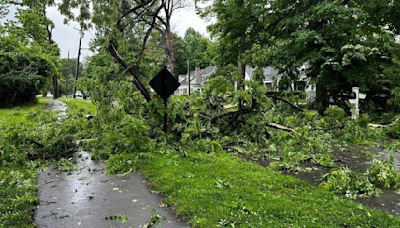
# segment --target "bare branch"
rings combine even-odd
[[[118,20],[117,23],[117,28],[121,28],[121,24],[123,19],[129,15],[136,12],[137,11],[141,9],[146,7],[146,6],[150,4],[150,6],[154,5],[157,1],[158,0],[142,0],[141,3],[124,13]],[[141,12],[145,12],[147,11],[146,9]]]
[[[149,28],[147,31],[143,41],[141,53],[142,55],[145,48],[147,41],[150,36],[153,29],[155,28],[156,24],[157,16],[161,9],[162,9],[163,5],[161,5],[156,11],[154,15],[153,14],[153,18]]]

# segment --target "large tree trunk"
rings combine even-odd
[[[175,62],[175,56],[173,44],[173,35],[171,31],[169,26],[168,25],[165,34],[165,45],[167,57],[167,67],[169,71],[173,74],[174,74]]]
[[[128,65],[122,58],[116,49],[112,41],[109,42],[108,50],[111,55],[116,61],[120,65],[123,67],[125,71],[129,72],[132,76],[132,81],[135,86],[140,92],[143,95],[147,102],[151,101],[151,97],[150,93],[141,81],[139,73],[132,67],[129,67]]]
[[[53,92],[52,90],[53,95],[53,99],[57,99],[59,96],[58,83],[57,76],[54,75],[52,78],[52,82]]]
[[[57,99],[60,95],[58,84],[58,80],[57,75],[53,75],[52,78],[52,82],[53,92],[52,90],[53,95],[53,99]],[[54,44],[54,40],[52,38],[52,29],[53,29],[50,24],[46,26],[47,32],[47,38],[50,45]],[[46,6],[43,6],[42,11],[44,17],[46,17]]]
[[[237,84],[237,89],[240,90],[245,90],[245,82],[244,84],[245,78],[245,72],[246,64],[244,63],[243,62],[239,54],[238,61],[238,72],[240,73],[241,77],[238,81]],[[239,99],[238,103],[239,109],[242,109],[244,105],[242,99]]]
[[[329,97],[327,88],[320,82],[319,81],[316,85],[316,100],[315,100],[317,107],[318,112],[322,115],[329,106]]]

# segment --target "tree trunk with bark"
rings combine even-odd
[[[239,54],[238,61],[238,72],[240,73],[241,77],[238,81],[237,84],[237,89],[240,90],[244,90],[245,88],[244,82],[245,80],[245,70],[246,64],[244,63],[243,62]],[[244,105],[242,99],[239,99],[238,104],[239,102],[239,109],[242,109]]]
[[[317,107],[318,112],[322,115],[329,106],[329,97],[327,88],[320,82],[319,81],[316,85],[316,100],[315,100]]]
[[[167,69],[173,74],[174,72],[176,59],[175,61],[175,53],[173,45],[173,35],[170,29],[170,26],[168,25],[166,26],[165,37],[165,45],[167,57]]]

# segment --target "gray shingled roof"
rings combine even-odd
[[[271,66],[268,66],[263,68],[265,79],[263,80],[268,81],[272,81],[278,79],[279,75],[279,70]],[[250,67],[251,66],[246,66],[246,71],[247,75],[251,76],[252,77],[255,72],[256,68]]]
[[[209,66],[203,69],[200,69],[200,75],[203,77],[208,76],[213,73],[215,72],[216,68],[215,66]],[[191,81],[191,85],[196,85],[199,84],[195,82],[195,71],[191,71],[190,74]],[[183,75],[179,75],[179,77],[184,77],[185,79],[180,82],[182,86],[188,84],[187,75],[185,74]],[[204,80],[203,81],[204,83]]]

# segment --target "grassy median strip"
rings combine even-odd
[[[324,190],[313,187],[302,181],[290,176],[284,175],[225,153],[214,154],[196,153],[190,153],[186,159],[174,152],[168,153],[155,153],[141,163],[140,168],[144,175],[148,177],[154,188],[166,197],[166,203],[172,206],[178,214],[186,217],[193,226],[198,227],[233,226],[274,227],[358,227],[400,227],[400,219],[376,210],[370,209],[349,200],[344,199]]]

